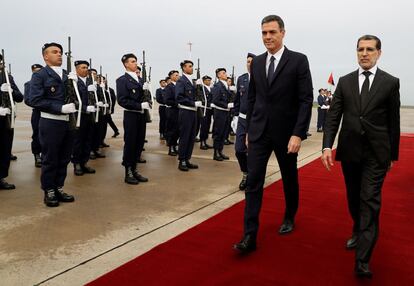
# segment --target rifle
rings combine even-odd
[[[148,102],[150,106],[151,109],[152,107],[152,99],[151,92],[148,90],[143,90],[142,102]],[[147,83],[146,65],[145,56],[145,51],[143,51],[143,55],[142,72],[142,76],[144,80],[144,83]],[[152,122],[149,110],[145,109],[144,112],[146,122],[148,123]]]
[[[76,80],[70,80],[68,79],[66,87],[65,98],[65,102],[66,104],[70,103],[74,103],[78,112],[77,116],[73,113],[69,114],[69,124],[71,129],[79,128],[80,126],[81,115],[82,103],[79,92]],[[68,40],[68,52],[66,52],[67,60],[67,73],[69,74],[72,70],[72,61],[71,42],[71,38],[69,35]]]
[[[92,93],[92,98],[89,98],[92,104],[94,100],[97,109],[96,111],[95,122],[97,123],[99,120],[99,107],[97,106],[99,99],[98,101],[98,96],[96,91],[93,92],[89,92],[90,96],[91,94]],[[96,84],[93,74],[92,76],[92,72],[89,73],[90,79],[90,83],[91,81],[92,85],[96,86]],[[92,69],[92,60],[91,58],[89,59],[90,65],[90,69]]]
[[[12,63],[9,63],[9,68],[8,73],[10,77],[12,73],[11,64]]]
[[[103,95],[104,103],[107,104],[108,104],[105,92],[105,88],[103,87],[102,86],[103,81],[102,66],[100,66],[100,85]],[[106,115],[107,113],[107,108],[105,104],[104,109],[104,110],[103,114]]]
[[[107,92],[109,96],[108,95],[109,99],[109,114],[111,114],[112,110],[113,101],[112,103],[112,101],[110,89],[109,90],[108,77],[106,73],[105,79],[106,77],[105,87]]]
[[[197,114],[198,118],[201,118],[205,116],[207,104],[207,101],[204,88],[202,84],[197,84],[196,87],[195,101],[200,101],[202,102],[204,107],[204,112],[201,108],[197,108]],[[201,79],[200,64],[200,60],[198,57],[197,62],[197,68],[196,77],[197,81]]]
[[[6,66],[5,62],[5,58],[4,49],[2,49],[2,58],[3,58],[1,66],[2,76],[5,78],[1,80],[1,83],[5,83],[4,82],[8,84],[8,89],[7,93],[1,92],[1,106],[5,108],[9,108],[11,109],[11,113],[10,115],[6,115],[7,121],[7,126],[9,129],[13,129],[15,124],[15,105],[13,97],[13,92],[10,83],[9,73]]]

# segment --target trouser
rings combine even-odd
[[[200,140],[203,141],[207,140],[208,138],[208,134],[210,129],[213,113],[213,109],[206,109],[206,113],[204,117],[201,119],[200,130]]]
[[[216,109],[214,109],[214,121],[213,136],[214,142],[213,146],[215,150],[222,151],[224,146],[224,142],[226,138],[226,129],[228,125],[229,116],[229,112]]]
[[[70,161],[73,145],[73,130],[70,130],[69,123],[70,122],[50,119],[40,118],[39,125],[39,137],[42,149],[41,148],[42,158],[41,181],[41,188],[46,191],[47,190],[56,189],[64,186],[67,173],[67,166]]]
[[[8,174],[10,163],[12,145],[14,132],[13,133],[13,129],[10,128],[9,123],[9,119],[7,119],[11,117],[4,116],[0,116],[0,179],[5,178],[9,175]]]
[[[348,208],[353,220],[353,232],[358,236],[358,240],[356,250],[356,260],[362,262],[369,262],[374,248],[378,238],[379,228],[379,220],[381,204],[381,191],[388,167],[387,165],[378,163],[372,151],[369,151],[369,145],[364,147],[364,158],[359,162],[341,162],[343,172],[347,191]]]
[[[79,129],[75,131],[74,135],[74,139],[72,159],[72,163],[76,164],[80,164],[84,165],[88,162],[90,154],[92,147],[92,136],[94,124],[95,116],[94,114],[87,114],[83,113],[81,116],[81,121]]]
[[[197,112],[183,109],[179,109],[179,136],[180,136],[178,152],[179,158],[180,161],[185,160],[190,160],[192,155],[194,144],[196,134]]]
[[[179,136],[178,113],[179,114],[178,108],[172,107],[167,109],[167,142],[168,146],[176,146]]]
[[[166,107],[164,106],[159,106],[159,133],[162,135],[164,135],[166,130]]]
[[[120,131],[118,129],[112,118],[111,114],[109,114],[107,118],[107,121],[109,125],[114,132],[115,133]]]
[[[237,126],[236,131],[236,140],[235,145],[236,157],[237,157],[240,168],[241,171],[245,173],[248,172],[247,161],[247,148],[245,140],[246,140],[246,120],[242,118],[239,117]]]
[[[31,117],[32,135],[32,139],[31,146],[32,154],[40,154],[41,152],[41,148],[39,138],[39,129],[40,111],[33,108]]]
[[[145,137],[145,130],[146,124],[145,117],[143,113],[127,111],[125,109],[124,114],[123,124],[124,128],[124,141],[123,158],[122,165],[126,167],[135,167],[139,158],[141,157],[142,150],[144,145]]]
[[[256,236],[259,228],[259,216],[262,203],[263,191],[267,164],[272,152],[274,152],[276,156],[281,173],[285,200],[285,213],[284,218],[293,220],[297,212],[299,199],[299,189],[297,163],[297,154],[287,153],[287,148],[288,142],[276,142],[275,137],[269,137],[269,132],[265,132],[260,139],[253,142],[249,141],[248,154],[247,160],[248,164],[248,170],[247,189],[245,195],[246,199],[244,221],[244,233]]]
[[[317,129],[323,129],[325,123],[325,119],[326,117],[327,111],[326,109],[322,109],[319,107],[318,106],[318,110],[317,125]]]

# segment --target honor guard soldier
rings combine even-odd
[[[213,110],[211,106],[212,98],[211,88],[210,87],[212,78],[206,75],[202,77],[203,83],[203,87],[205,95],[207,99],[206,109],[204,117],[201,119],[200,134],[200,149],[205,150],[207,150],[213,148],[213,147],[207,144],[208,134],[210,129],[212,116],[213,116]]]
[[[179,73],[177,70],[173,70],[168,73],[168,75],[171,80],[170,84],[167,85],[165,89],[165,102],[167,109],[166,108],[167,118],[167,144],[169,148],[168,155],[173,156],[177,156],[178,152],[177,147],[179,135],[178,118],[178,106],[175,97],[176,82],[180,79]]]
[[[42,48],[42,53],[46,66],[32,75],[30,87],[30,99],[32,106],[41,111],[41,117],[39,121],[39,135],[42,151],[41,187],[45,193],[44,202],[48,207],[55,207],[59,205],[59,202],[74,202],[74,197],[64,192],[63,188],[67,172],[67,166],[70,161],[70,157],[72,152],[73,133],[70,127],[69,120],[69,114],[76,112],[76,108],[74,103],[66,103],[69,93],[74,91],[69,88],[68,77],[61,67],[63,49],[61,45],[56,43],[47,43]]]
[[[149,102],[142,102],[143,90],[143,86],[140,82],[136,72],[138,67],[137,64],[137,57],[133,54],[125,54],[121,59],[122,62],[126,70],[125,74],[119,77],[116,81],[116,87],[118,98],[118,104],[125,109],[123,122],[124,126],[124,145],[123,160],[122,164],[125,168],[125,182],[128,184],[132,184],[136,185],[140,182],[146,182],[149,180],[137,172],[137,162],[141,155],[144,144],[145,136],[145,123],[144,111],[145,109],[150,110]]]
[[[2,189],[6,190],[15,189],[15,185],[7,183],[5,179],[8,175],[11,157],[11,152],[14,133],[14,129],[12,123],[12,106],[14,102],[23,102],[23,96],[17,87],[12,76],[8,74],[5,65],[4,60],[2,55],[0,55],[0,190]]]
[[[231,123],[234,116],[234,108],[230,108],[229,115],[228,125],[227,125],[225,133],[225,138],[224,145],[230,145],[235,144],[229,138],[230,135],[234,136],[234,133],[231,127]],[[227,85],[228,85],[231,96],[229,100],[229,103],[234,103],[234,100],[236,96],[236,93],[237,91],[232,78],[231,77],[227,77]]]
[[[112,114],[114,114],[114,112],[116,101],[116,97],[117,99],[115,92],[113,88],[109,87],[107,78],[105,79],[108,86],[111,102],[110,110],[110,114],[108,116],[108,125],[110,126],[114,133],[111,138],[115,138],[120,135],[119,130],[112,118]]]
[[[34,154],[35,167],[40,168],[41,168],[42,164],[41,157],[41,148],[39,138],[39,129],[40,111],[34,108],[33,107],[31,116],[32,136],[31,149],[33,156]],[[31,106],[29,97],[30,91],[30,81],[29,81],[24,84],[24,100],[26,104],[26,105]],[[33,64],[31,67],[32,73],[34,73],[40,70],[43,66],[39,64]]]
[[[156,101],[158,102],[159,106],[159,128],[160,138],[161,140],[165,140],[165,136],[166,116],[166,109],[164,97],[164,92],[166,85],[167,85],[165,80],[160,80],[160,86],[161,87],[156,90]]]
[[[229,89],[227,82],[227,74],[225,68],[217,68],[216,71],[216,76],[219,80],[214,85],[212,89],[213,99],[212,103],[214,108],[214,126],[213,130],[214,146],[214,154],[213,159],[217,161],[229,160],[229,157],[223,154],[223,150],[226,132],[226,129],[229,123],[229,113],[230,109],[234,107],[234,103],[229,103],[232,95]]]
[[[235,152],[240,168],[240,169],[243,174],[242,179],[239,185],[239,190],[245,190],[247,185],[247,175],[248,171],[247,164],[247,157],[246,134],[246,117],[248,106],[248,92],[250,76],[250,68],[251,62],[255,55],[251,53],[248,53],[247,58],[247,70],[248,72],[240,76],[237,81],[237,91],[235,101],[234,111],[236,118],[236,133]]]
[[[79,129],[75,131],[74,138],[74,142],[72,158],[72,162],[74,165],[74,174],[81,177],[84,173],[89,174],[95,173],[95,170],[87,165],[89,159],[92,146],[92,137],[96,108],[94,104],[94,100],[90,101],[90,96],[88,90],[88,85],[91,84],[90,79],[88,79],[88,74],[89,62],[84,60],[79,60],[74,62],[76,70],[77,84],[82,103],[81,118]]]
[[[179,137],[180,137],[178,150],[179,162],[178,169],[182,171],[187,171],[190,169],[198,169],[197,165],[190,162],[193,150],[196,134],[197,112],[197,107],[202,107],[202,102],[195,99],[195,94],[196,90],[193,84],[191,76],[193,73],[193,62],[189,60],[185,60],[180,65],[184,75],[177,81],[175,92],[176,99],[179,109]]]

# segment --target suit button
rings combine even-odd
[[[363,118],[363,116],[361,116],[358,118],[362,120]]]

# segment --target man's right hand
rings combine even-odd
[[[96,92],[97,90],[96,86],[94,85],[88,85],[88,91],[91,92]]]
[[[11,110],[8,108],[6,108],[0,107],[0,116],[6,116],[6,115],[11,113]]]
[[[61,112],[65,114],[74,113],[76,112],[76,108],[74,103],[68,103],[70,104],[66,104],[62,106]]]
[[[246,147],[247,149],[248,147],[248,134],[246,133],[245,143]]]
[[[330,171],[332,166],[334,166],[332,154],[332,150],[330,149],[325,149],[321,157],[322,162],[325,167],[328,171]]]

